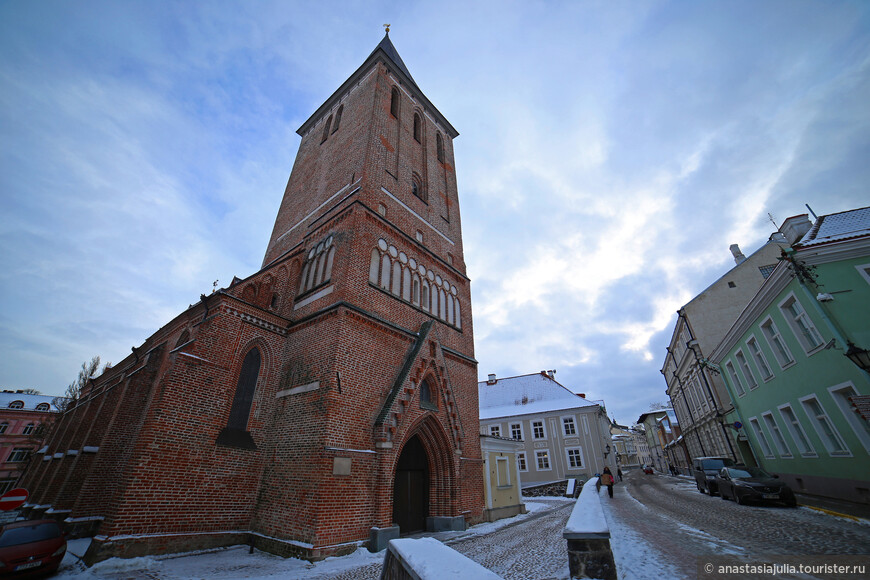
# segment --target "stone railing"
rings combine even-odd
[[[567,542],[571,578],[594,578],[604,580],[617,580],[617,571],[610,543],[610,530],[604,515],[597,486],[597,478],[593,478],[585,483],[564,530],[563,535]]]
[[[391,539],[384,559],[381,580],[443,580],[447,578],[483,580],[503,580],[500,576],[433,538],[409,539]]]

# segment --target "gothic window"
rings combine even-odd
[[[321,142],[322,143],[326,141],[328,137],[329,133],[330,126],[332,121],[332,116],[330,116],[327,120],[324,126],[323,131]]]
[[[332,128],[331,133],[335,133],[339,128],[343,112],[343,105],[341,105],[338,110],[337,110]]]
[[[423,186],[422,180],[416,172],[412,174],[411,182],[411,190],[413,194],[425,202],[427,200],[425,192]]]
[[[413,137],[418,143],[421,142],[421,119],[419,114],[415,112],[413,123]]]
[[[439,162],[444,163],[444,154],[443,139],[440,133],[436,133],[436,148],[437,158]]]
[[[310,250],[300,275],[300,279],[299,294],[303,294],[313,289],[328,283],[331,279],[331,272],[333,264],[335,251],[335,246],[333,243],[333,237],[330,235],[327,239],[320,243],[311,250]]]
[[[400,98],[398,87],[393,87],[391,95],[391,99],[390,112],[393,117],[398,118],[399,114],[399,96]]]
[[[456,287],[451,285],[449,281],[436,274],[388,243],[384,239],[380,239],[377,246],[371,250],[368,278],[370,284],[388,292],[403,301],[423,310],[457,328],[461,328],[461,318],[460,305]]]
[[[435,394],[435,391],[430,381],[427,379],[420,384],[420,397],[421,407],[432,410],[437,409]]]
[[[246,431],[249,416],[252,404],[261,362],[260,351],[255,347],[248,352],[243,361],[227,426],[232,429]]]

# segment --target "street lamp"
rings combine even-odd
[[[608,443],[608,445],[606,445],[604,456],[606,460],[606,458],[609,454],[611,451],[611,447]]]
[[[850,341],[847,343],[848,348],[845,354],[851,361],[863,371],[870,372],[870,352],[857,346]]]

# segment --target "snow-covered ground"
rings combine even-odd
[[[155,580],[180,580],[207,579],[227,580],[246,579],[252,580],[284,578],[303,579],[326,579],[358,568],[369,567],[383,563],[384,552],[373,554],[362,548],[350,555],[313,563],[297,559],[280,557],[256,550],[250,555],[248,545],[199,552],[128,559],[111,558],[86,569],[75,556],[84,554],[89,544],[89,539],[70,540],[68,552],[57,578],[69,578],[79,580]],[[679,578],[679,574],[661,556],[652,545],[637,534],[607,506],[606,492],[602,490],[605,516],[611,529],[613,548],[620,579],[653,580]],[[528,514],[474,526],[465,531],[437,534],[438,539],[445,541],[476,535],[487,535],[506,526],[520,524],[540,512],[574,500],[558,497],[524,499]]]

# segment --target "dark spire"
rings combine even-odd
[[[402,60],[394,46],[390,40],[389,35],[389,25],[384,25],[386,30],[384,38],[369,56],[370,59],[380,48],[400,71],[405,74],[412,83],[416,84],[408,69]]]

